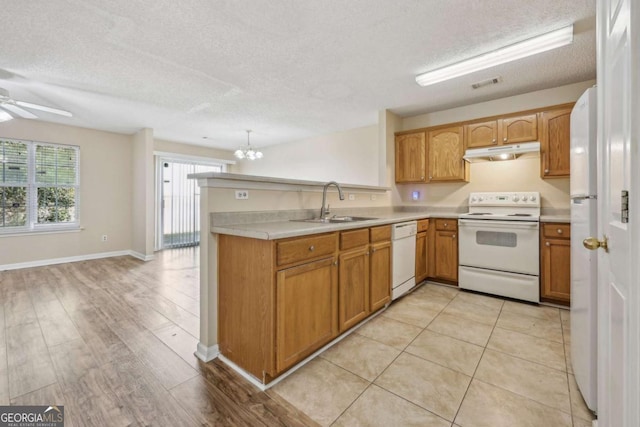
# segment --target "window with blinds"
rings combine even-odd
[[[79,226],[79,147],[74,146],[15,140],[0,140],[0,161],[2,176],[0,182],[0,233],[45,230],[56,228],[71,228]]]

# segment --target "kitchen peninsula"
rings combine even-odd
[[[390,224],[433,216],[456,219],[461,208],[434,211],[422,207],[413,211],[395,211],[391,206],[388,188],[356,185],[342,185],[343,190],[357,200],[338,201],[335,193],[329,193],[329,201],[339,215],[356,215],[372,219],[343,223],[309,223],[296,220],[317,216],[320,209],[323,182],[318,182],[214,173],[194,175],[202,189],[201,214],[201,338],[196,355],[204,360],[210,360],[221,353],[226,361],[231,362],[252,375],[248,378],[256,385],[267,383],[389,303]],[[250,203],[244,207],[233,198],[236,189],[249,192]],[[221,212],[220,202],[232,201],[234,212]],[[294,324],[298,325],[296,336],[291,336],[290,328]],[[300,283],[306,284],[304,296],[300,291]],[[374,283],[377,277],[382,277],[382,283]]]

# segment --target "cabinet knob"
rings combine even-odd
[[[550,246],[550,242],[546,242],[545,244],[546,246]]]
[[[506,138],[505,136],[503,139],[503,142],[507,142],[508,140],[507,136]]]
[[[453,234],[452,237],[454,240],[456,238],[456,234]]]
[[[559,234],[563,234],[563,230],[559,228],[558,230],[557,228],[557,233]]]
[[[546,174],[550,173],[549,172],[549,169],[545,169],[544,172]]]
[[[444,223],[444,227],[448,227],[448,223]]]
[[[497,142],[497,139],[493,139],[492,142],[494,144],[498,143]]]
[[[422,175],[420,179],[423,180],[426,178],[423,176]]]
[[[429,180],[432,180],[432,176],[429,176]]]
[[[338,261],[337,260],[333,262],[334,267],[335,266],[338,266]]]
[[[376,252],[376,249],[374,248],[372,248],[371,252],[374,253]]]
[[[366,252],[365,255],[368,256],[370,255],[370,252]]]
[[[314,244],[313,246],[312,244],[309,248],[309,251],[312,252],[315,250]]]

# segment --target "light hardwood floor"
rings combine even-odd
[[[198,341],[199,321],[199,288],[198,249],[188,248],[168,250],[157,254],[156,260],[145,263],[130,257],[120,257],[0,272],[0,405],[65,405],[66,426],[102,425],[107,426],[145,425],[174,426],[208,425],[285,426],[317,425],[312,420],[285,402],[273,400],[268,394],[259,391],[219,361],[203,364],[193,354]]]

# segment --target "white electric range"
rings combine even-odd
[[[533,302],[539,302],[539,234],[540,196],[538,192],[485,192],[469,194],[469,212],[459,216],[459,287],[461,288]]]

